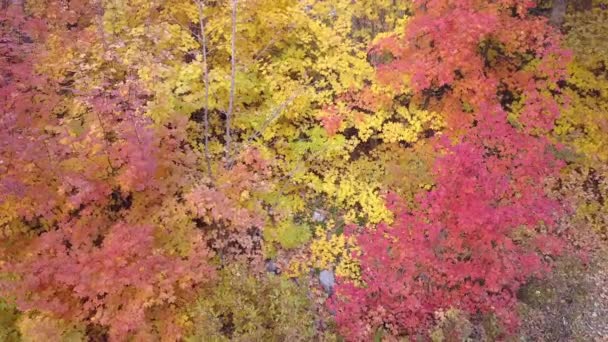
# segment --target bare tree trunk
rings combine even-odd
[[[582,11],[587,11],[592,9],[593,5],[593,1],[591,0],[574,0],[573,3],[575,11],[579,12]]]
[[[557,27],[561,27],[562,23],[563,24],[567,8],[568,2],[568,0],[554,0],[553,3],[550,19],[551,24],[552,24]]]
[[[226,131],[225,138],[226,144],[225,149],[226,165],[230,166],[231,162],[231,143],[232,139],[231,132],[231,120],[233,115],[234,109],[235,93],[236,71],[236,31],[237,9],[237,0],[232,0],[232,30],[231,53],[231,79],[229,101],[229,105],[228,109],[226,113]]]
[[[197,0],[199,15],[200,38],[201,42],[202,54],[204,67],[203,72],[205,92],[204,107],[204,149],[208,176],[212,178],[212,174],[209,147],[209,110],[208,106],[209,98],[209,74],[207,54],[207,46],[204,19],[204,5],[203,0]]]
[[[105,11],[102,1],[97,1],[96,0],[95,5],[97,8],[97,17],[96,22],[97,28],[97,32],[101,40],[104,54],[104,58],[109,50],[108,43],[106,37],[103,20]]]
[[[24,0],[2,0],[0,8],[5,9],[6,9],[11,6],[18,7],[20,7],[23,11],[24,7]]]

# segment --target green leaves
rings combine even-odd
[[[189,315],[192,319],[191,334],[187,340],[192,341],[210,340],[217,341],[267,341],[310,340],[315,334],[313,318],[309,300],[306,296],[306,289],[292,281],[273,275],[262,275],[258,278],[249,275],[246,268],[241,265],[235,264],[226,267],[219,275],[219,282],[213,290],[203,292],[196,303],[189,311]]]
[[[266,240],[270,242],[274,240],[278,241],[283,248],[290,249],[298,247],[309,241],[312,235],[310,227],[306,225],[301,225],[297,224],[292,221],[286,221],[278,224],[275,229],[268,227],[265,233],[265,235],[269,238]]]

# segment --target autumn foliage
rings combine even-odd
[[[548,270],[544,257],[559,255],[563,248],[563,243],[556,234],[555,222],[563,210],[557,202],[546,197],[542,191],[545,176],[557,174],[561,165],[546,148],[546,142],[517,132],[505,122],[506,118],[495,114],[494,120],[480,123],[469,131],[476,134],[463,137],[458,144],[445,146],[445,154],[435,163],[436,187],[430,192],[419,197],[419,208],[411,210],[395,199],[391,206],[397,216],[392,227],[382,224],[374,230],[355,233],[362,252],[360,259],[365,286],[361,287],[347,283],[338,287],[337,319],[343,328],[343,333],[354,339],[361,339],[374,333],[375,329],[382,326],[393,334],[425,334],[435,320],[434,314],[442,309],[456,308],[472,315],[493,313],[511,330],[517,326],[517,317],[515,309],[517,289],[531,276],[540,276]],[[542,169],[529,165],[545,165]]]
[[[489,4],[485,2],[429,1],[411,19],[403,39],[387,38],[374,50],[390,52],[395,59],[379,68],[387,82],[402,81],[388,78],[396,69],[412,76],[412,85],[419,100],[432,102],[461,125],[462,132],[449,132],[437,141],[440,155],[435,163],[435,188],[417,198],[419,207],[412,210],[404,207],[397,198],[392,205],[397,215],[393,226],[381,225],[376,229],[357,232],[364,287],[346,283],[338,287],[337,315],[343,334],[355,340],[370,338],[380,326],[394,335],[426,335],[436,320],[435,314],[441,310],[457,309],[473,315],[493,313],[510,332],[517,327],[516,296],[518,289],[530,276],[540,276],[549,269],[544,258],[559,255],[563,247],[555,224],[564,211],[556,201],[547,197],[543,185],[547,177],[557,176],[564,163],[557,160],[548,139],[531,135],[536,129],[549,130],[558,114],[559,104],[550,91],[565,75],[566,54],[561,50],[556,32],[541,19],[527,17],[525,10],[534,3],[503,1]],[[517,111],[500,97],[506,91],[521,99]],[[508,115],[516,115],[520,129],[509,123]],[[535,59],[535,66],[520,58],[525,53]],[[498,49],[493,56],[488,54],[490,49]],[[518,27],[516,32],[506,27]]]
[[[417,0],[254,0],[240,1],[171,0],[53,1],[3,1],[0,5],[0,334],[2,340],[218,341],[299,339],[304,340],[439,339],[449,326],[478,326],[495,321],[494,340],[516,335],[520,324],[518,293],[531,282],[551,274],[555,261],[580,249],[598,233],[605,234],[606,211],[605,160],[607,53],[595,48],[606,27],[602,7],[566,16],[563,31],[549,23],[547,1]]]

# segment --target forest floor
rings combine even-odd
[[[578,261],[570,259],[560,261],[555,273],[549,278],[544,281],[530,284],[520,291],[520,299],[526,304],[522,305],[522,319],[523,323],[521,341],[608,341],[608,248],[600,246],[587,265],[583,265]]]

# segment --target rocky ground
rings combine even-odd
[[[532,283],[520,291],[520,299],[526,304],[522,304],[522,317],[523,323],[521,341],[608,341],[608,252],[606,248],[598,249],[587,265],[583,265],[580,261],[573,259],[560,261],[556,273],[550,278],[541,282]]]

